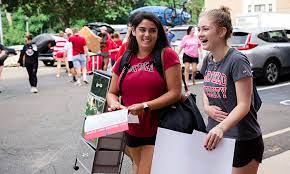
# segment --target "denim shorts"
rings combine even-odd
[[[73,66],[76,68],[82,68],[86,67],[86,58],[85,54],[78,54],[80,55],[73,56],[72,62],[73,60]]]

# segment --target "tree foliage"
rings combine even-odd
[[[13,25],[9,26],[6,18],[2,18],[4,29],[3,28],[5,44],[18,44],[23,43],[23,38],[25,34],[25,15],[28,19],[29,31],[34,35],[45,32],[56,32],[63,30],[67,27],[80,27],[89,22],[104,22],[112,24],[119,24],[126,23],[130,12],[131,11],[136,8],[148,5],[167,6],[173,6],[173,0],[88,0],[84,1],[78,0],[45,0],[47,1],[39,0],[2,0],[3,5],[2,7],[2,11],[8,11],[12,13]],[[187,8],[193,16],[191,23],[196,23],[198,15],[203,5],[203,0],[188,0]],[[178,4],[181,4],[185,1],[183,0],[175,0],[178,9],[182,7]]]

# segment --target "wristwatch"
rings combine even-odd
[[[148,112],[149,111],[149,107],[147,103],[145,102],[141,104],[143,104],[143,106],[144,112]]]

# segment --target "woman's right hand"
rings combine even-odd
[[[228,115],[228,113],[222,111],[222,109],[220,107],[212,105],[208,105],[210,106],[205,106],[204,109],[206,114],[213,119],[219,122],[222,122]]]
[[[109,112],[122,109],[126,109],[126,107],[120,104],[120,103],[116,101],[112,103],[108,108],[108,110]]]

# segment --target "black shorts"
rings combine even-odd
[[[184,53],[183,56],[183,63],[187,62],[190,63],[194,63],[198,64],[199,62],[199,58],[197,57],[193,57],[189,56]]]
[[[0,66],[3,66],[4,64],[4,60],[0,60]]]
[[[127,133],[125,133],[125,137],[126,145],[133,148],[136,147],[147,145],[155,145],[156,135],[152,137],[136,137],[131,135]]]
[[[68,61],[68,63],[69,69],[70,69],[74,68],[73,63],[73,61]]]
[[[260,163],[262,162],[262,160],[264,149],[264,145],[263,141],[262,136],[259,136],[259,137],[252,139],[248,140],[236,141],[235,146],[233,162],[233,167],[242,167],[246,165],[254,159],[255,160]]]

